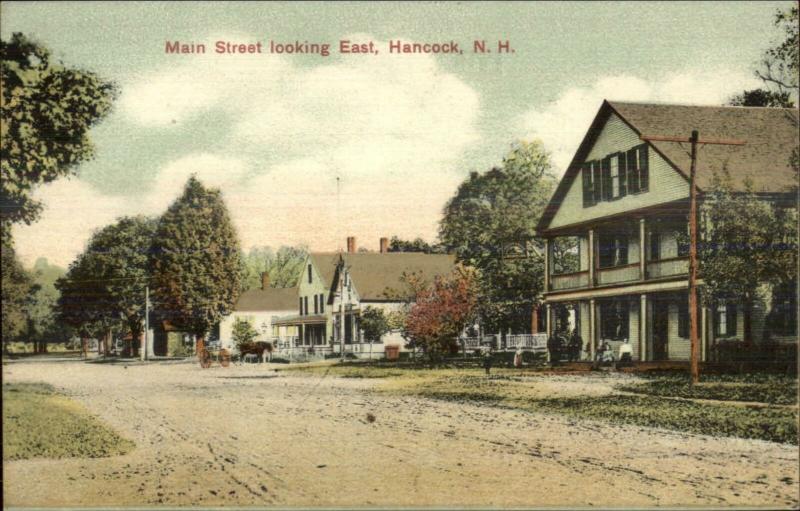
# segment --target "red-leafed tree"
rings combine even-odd
[[[432,284],[415,291],[416,299],[405,319],[403,333],[410,348],[421,348],[431,360],[436,360],[458,349],[458,337],[466,326],[475,319],[477,300],[476,280],[474,270],[459,266],[448,278],[437,277]]]

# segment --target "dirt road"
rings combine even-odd
[[[4,506],[238,505],[243,506],[631,506],[798,506],[798,447],[751,440],[713,438],[631,426],[619,426],[478,406],[380,394],[368,391],[376,381],[277,375],[263,366],[200,369],[196,364],[105,365],[76,362],[4,364],[3,381],[46,381],[85,405],[89,410],[138,445],[129,455],[103,459],[31,460],[4,463]],[[558,380],[562,388],[586,385],[585,376]]]

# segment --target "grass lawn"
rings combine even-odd
[[[708,377],[707,390],[686,391],[687,381],[681,376],[657,379],[643,383],[619,386],[626,390],[635,388],[641,395],[569,396],[552,394],[552,387],[542,389],[547,376],[530,379],[521,376],[532,376],[538,373],[504,368],[492,369],[493,378],[487,379],[479,369],[421,369],[363,364],[348,364],[320,367],[287,368],[286,371],[352,378],[383,378],[378,391],[417,396],[440,400],[480,402],[489,405],[535,412],[552,413],[624,424],[631,424],[713,435],[760,439],[784,443],[798,443],[797,408],[770,405],[796,403],[796,379],[783,377],[749,376]],[[670,399],[667,396],[715,398],[736,396],[747,397],[738,401],[755,401],[768,406],[744,406],[740,404],[707,403]],[[656,389],[653,395],[646,395],[650,389]],[[692,395],[679,396],[680,391]]]
[[[79,404],[55,392],[51,386],[43,384],[7,384],[2,385],[3,439],[3,461],[35,458],[104,457],[127,453],[134,448],[134,443],[121,437],[92,416]]]
[[[688,375],[676,374],[668,376],[657,377],[645,383],[620,386],[620,390],[654,396],[717,400],[724,401],[735,401],[756,402],[780,405],[792,405],[797,404],[798,396],[797,378],[780,375],[758,374],[732,375],[704,375],[698,385],[691,385]]]

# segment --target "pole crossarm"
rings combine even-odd
[[[640,139],[644,141],[684,142],[689,143],[693,142],[692,137],[678,137],[654,135],[641,135]],[[698,139],[694,142],[698,144],[721,145],[730,145],[739,146],[746,145],[746,141],[738,139]]]

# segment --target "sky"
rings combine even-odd
[[[764,50],[780,41],[781,34],[773,25],[775,10],[792,6],[792,2],[674,2],[392,3],[16,2],[1,4],[0,36],[20,31],[45,45],[66,65],[88,69],[117,84],[121,92],[112,113],[89,133],[98,150],[95,159],[80,166],[76,176],[38,187],[34,195],[46,205],[40,220],[31,226],[15,226],[13,233],[19,257],[30,267],[40,256],[65,267],[82,251],[93,232],[123,215],[160,215],[180,194],[191,173],[207,185],[220,187],[244,248],[303,244],[315,251],[343,250],[346,236],[356,236],[359,246],[376,250],[381,236],[435,240],[442,208],[468,173],[497,166],[516,140],[541,139],[560,175],[565,169],[603,99],[691,104],[723,104],[734,94],[760,85],[752,73]],[[324,43],[331,44],[331,55],[283,54],[222,55],[213,53],[215,40],[243,43]],[[426,43],[458,42],[464,54],[389,54],[389,40]],[[339,40],[373,42],[378,54],[339,54]],[[165,42],[206,43],[207,54],[166,54]],[[474,40],[485,40],[492,53],[472,53]],[[497,53],[497,41],[507,41],[514,52]]]

